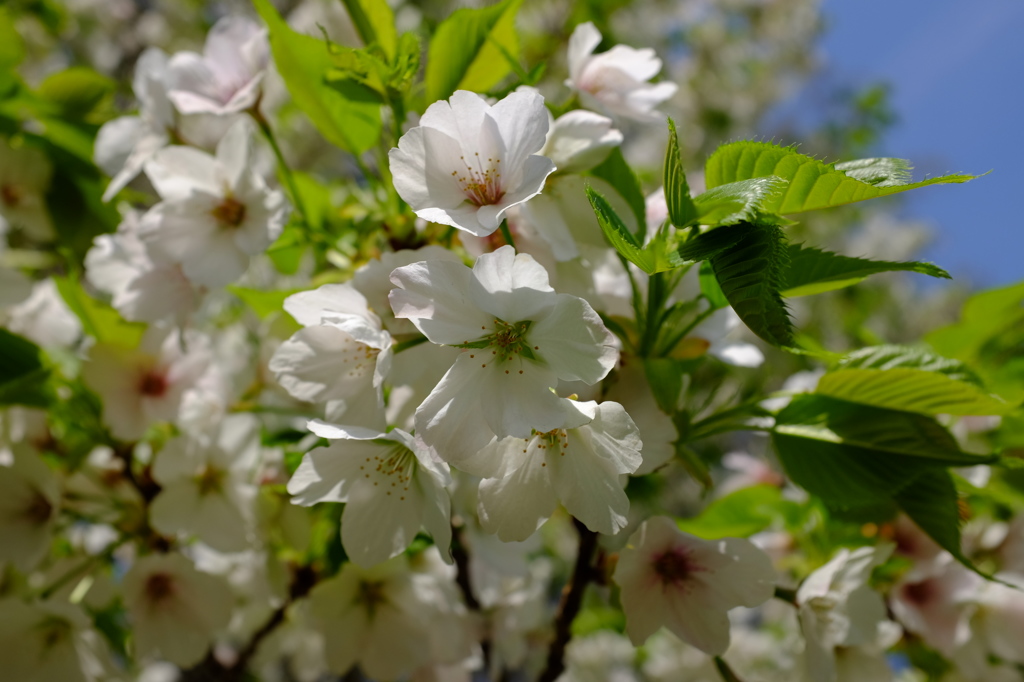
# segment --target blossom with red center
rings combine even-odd
[[[720,655],[728,648],[730,631],[727,612],[736,606],[755,607],[768,600],[774,593],[775,572],[767,555],[747,540],[735,538],[704,540],[680,531],[668,517],[655,517],[643,523],[621,553],[613,578],[620,587],[620,597],[626,617],[626,631],[635,646],[643,644],[647,638],[663,626],[685,641],[711,655]]]
[[[492,106],[478,95],[467,91],[456,91],[449,100],[436,102],[429,107],[420,120],[420,125],[407,132],[388,156],[396,190],[420,217],[429,221],[453,226],[479,237],[486,237],[497,230],[507,209],[526,201],[540,192],[547,176],[556,169],[552,160],[537,154],[545,144],[549,120],[542,95],[532,91],[516,91]]]

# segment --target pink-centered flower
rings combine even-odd
[[[420,218],[433,222],[450,225],[480,237],[488,236],[497,230],[506,211],[540,193],[546,178],[556,167],[551,160],[537,154],[545,144],[549,121],[542,95],[528,91],[514,92],[492,106],[478,95],[467,91],[456,91],[449,100],[436,102],[429,107],[420,120],[420,125],[406,133],[389,155],[395,188]]]
[[[747,540],[736,538],[704,540],[680,531],[668,517],[655,517],[643,523],[620,554],[614,577],[621,590],[621,603],[626,616],[626,632],[635,645],[640,645],[663,625],[683,640],[711,655],[720,655],[728,648],[730,633],[728,611],[737,606],[755,607],[767,601],[774,593],[775,572],[767,555]]]

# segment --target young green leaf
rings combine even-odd
[[[29,340],[0,328],[0,405],[9,405],[16,404],[43,407],[47,405],[51,397],[50,391],[45,385],[50,371],[42,364],[40,348]]]
[[[78,281],[69,277],[54,277],[54,282],[61,296],[70,309],[79,319],[85,332],[100,342],[112,342],[131,348],[137,347],[146,328],[145,324],[124,321],[116,310],[106,304],[96,300],[86,293]]]
[[[670,222],[677,227],[686,227],[693,224],[697,224],[698,211],[690,194],[690,190],[685,175],[678,143],[678,137],[674,121],[668,117],[669,137],[664,164],[663,179],[663,185]]]
[[[514,19],[523,0],[503,0],[494,5],[477,9],[473,8],[458,9],[440,24],[431,39],[425,77],[427,103],[449,98],[456,90],[462,89],[483,92],[498,84],[511,70],[511,66],[492,41],[500,45],[508,54],[518,57],[519,45]]]
[[[644,363],[645,374],[659,408],[668,415],[672,415],[678,410],[680,397],[682,390],[682,368],[679,361],[672,358],[645,358]]]
[[[15,67],[24,59],[25,53],[24,44],[21,36],[13,21],[9,8],[0,7],[0,71]]]
[[[726,298],[747,327],[765,341],[781,347],[792,346],[794,342],[792,325],[786,305],[780,294],[782,278],[788,262],[785,234],[776,226],[741,224],[732,229],[748,228],[741,231],[739,240],[732,247],[712,253],[709,258],[710,266]],[[709,232],[706,236],[713,235],[721,229]]]
[[[324,137],[331,143],[353,154],[360,154],[375,146],[381,132],[380,104],[374,98],[368,98],[366,88],[358,83],[337,83],[328,86],[322,76],[336,65],[325,40],[295,32],[287,25],[268,0],[253,0],[257,10],[268,27],[270,43],[276,68],[280,73],[294,102],[310,119]]]
[[[785,273],[783,295],[790,298],[821,293],[853,285],[876,273],[896,271],[910,271],[938,278],[952,279],[947,272],[930,263],[920,262],[901,262],[879,261],[841,255],[800,244],[792,244],[790,248],[790,266]]]
[[[701,264],[699,272],[699,283],[701,292],[706,298],[711,307],[716,310],[728,306],[729,304],[727,299],[712,271],[709,263],[705,262]]]
[[[764,207],[772,202],[785,188],[787,181],[779,177],[770,176],[734,182],[710,189],[693,199],[696,215],[691,223],[711,226],[730,225],[742,222],[754,222],[778,224],[787,224],[787,221],[766,211]]]
[[[900,185],[909,183],[912,179],[912,164],[907,160],[895,158],[866,158],[834,164],[834,168],[843,172],[849,176],[866,183],[880,187]]]
[[[625,200],[636,219],[638,227],[637,232],[638,240],[642,242],[646,233],[646,201],[639,181],[632,169],[625,160],[620,149],[616,146],[609,154],[605,161],[590,170],[590,174],[608,182]]]
[[[375,43],[380,46],[389,61],[394,61],[398,44],[398,38],[393,11],[385,0],[342,0],[351,20],[364,44],[368,46]]]
[[[840,359],[837,363],[835,369],[876,369],[885,370],[901,368],[908,368],[941,373],[954,380],[966,382],[981,386],[981,382],[972,370],[962,362],[941,356],[923,349],[893,344],[867,347],[852,352]]]
[[[54,108],[56,114],[76,120],[85,120],[98,113],[105,103],[109,105],[118,84],[112,79],[85,67],[71,67],[52,74],[43,80],[36,90],[36,94]]]
[[[678,258],[675,252],[669,249],[663,238],[656,238],[646,247],[642,246],[635,235],[628,228],[603,196],[588,186],[586,192],[602,230],[610,245],[623,257],[649,274],[666,271],[683,265],[684,261]]]
[[[969,175],[949,175],[907,184],[874,184],[858,179],[856,175],[864,176],[863,169],[852,168],[854,176],[792,149],[765,142],[743,141],[723,145],[708,159],[705,169],[705,180],[709,188],[752,178],[778,176],[790,182],[779,195],[767,201],[763,208],[767,213],[790,214],[842,205],[889,195],[934,184],[962,183],[978,177]]]
[[[853,402],[880,407],[932,415],[942,414],[961,415],[1002,415],[1016,410],[1018,406],[1006,402],[996,396],[988,394],[975,384],[958,380],[942,373],[910,368],[889,369],[839,369],[828,372],[819,381],[816,393]]]
[[[712,502],[695,518],[677,520],[677,526],[683,531],[710,540],[728,537],[747,537],[765,529],[780,515],[780,508],[794,503],[784,500],[781,491],[775,486],[762,484],[746,487],[728,494]]]

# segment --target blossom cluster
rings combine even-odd
[[[375,63],[397,68],[399,46],[361,34],[361,50],[292,30],[261,0],[262,22],[239,15],[219,19],[208,32],[202,52],[142,49],[131,82],[137,113],[92,122],[91,209],[109,221],[77,256],[64,254],[69,217],[54,210],[66,170],[30,121],[14,136],[0,127],[0,255],[58,254],[38,267],[0,258],[0,339],[15,365],[28,352],[42,359],[9,386],[6,359],[0,364],[0,649],[6,674],[17,680],[319,679],[328,674],[391,680],[503,679],[512,673],[547,680],[706,680],[722,670],[828,682],[894,679],[893,646],[925,646],[941,655],[953,680],[1009,679],[1024,662],[1019,634],[1024,602],[1012,585],[1024,580],[1024,517],[977,524],[967,557],[944,550],[906,515],[817,546],[809,539],[825,511],[762,458],[733,451],[714,469],[688,444],[700,414],[732,412],[718,392],[739,391],[763,368],[766,354],[690,263],[676,273],[643,273],[610,245],[587,192],[600,192],[631,234],[647,245],[669,233],[670,211],[664,188],[644,196],[626,161],[631,138],[660,130],[680,86],[663,78],[655,50],[610,43],[590,21],[576,25],[561,52],[566,72],[552,83],[523,78],[504,91],[459,85],[408,115]],[[274,132],[320,135],[294,117],[315,90],[324,117],[349,86],[388,109],[375,159],[352,149],[353,172],[302,166],[302,145]],[[770,497],[770,511],[755,528],[698,513],[752,494]],[[758,395],[729,430],[757,430],[781,408]],[[1002,582],[985,581],[967,566],[989,559]]]

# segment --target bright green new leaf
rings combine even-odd
[[[939,278],[952,279],[947,272],[930,263],[920,262],[901,262],[879,261],[841,255],[800,244],[792,244],[790,248],[790,266],[785,273],[783,295],[790,298],[820,293],[853,285],[873,274],[894,271],[910,271]]]
[[[701,264],[699,271],[699,283],[702,293],[706,298],[711,307],[717,310],[725,307],[729,304],[727,299],[712,271],[709,263],[705,262]]]
[[[925,458],[949,466],[970,466],[995,462],[996,457],[963,453],[954,437],[933,418],[916,413],[872,407],[812,394],[796,396],[777,417],[775,432],[833,443],[852,445],[880,452]]]
[[[229,285],[226,289],[241,299],[259,318],[264,319],[274,313],[283,311],[284,299],[304,289],[298,289],[267,291]]]
[[[719,228],[703,236],[710,236],[724,229],[736,230],[740,239],[729,248],[715,252],[707,259],[725,297],[747,327],[767,342],[782,347],[792,346],[794,342],[792,325],[786,305],[780,294],[782,278],[788,263],[788,254],[785,235],[778,226],[751,225],[741,224],[731,228]]]
[[[964,304],[960,322],[934,331],[926,336],[926,341],[940,353],[966,361],[975,360],[989,341],[1006,332],[1016,331],[1018,336],[1024,337],[1024,281],[1015,284],[975,294]]]
[[[649,274],[671,270],[683,264],[674,251],[670,250],[665,243],[663,236],[652,241],[647,247],[643,247],[635,236],[626,226],[618,215],[603,196],[588,186],[586,192],[602,231],[612,247],[622,256]]]
[[[693,224],[697,224],[698,212],[693,200],[690,195],[690,190],[685,175],[678,143],[678,138],[674,120],[668,118],[669,138],[665,156],[663,176],[663,185],[670,221],[674,226],[682,228]]]
[[[742,180],[776,175],[790,182],[779,195],[765,202],[763,208],[767,213],[790,214],[836,206],[894,194],[934,184],[962,183],[978,177],[969,175],[949,175],[907,184],[872,184],[859,179],[831,165],[801,154],[794,149],[763,142],[743,141],[724,145],[714,152],[706,163],[705,178],[707,186],[711,188]],[[864,177],[864,169],[852,168],[851,173]],[[877,172],[873,171],[872,179],[876,179]]]
[[[817,394],[872,406],[932,415],[943,414],[962,415],[1001,415],[1014,411],[1018,407],[985,392],[975,384],[955,379],[942,373],[910,368],[889,369],[839,369],[828,372],[818,381]]]
[[[780,509],[785,506],[794,504],[783,499],[781,491],[777,487],[769,485],[755,485],[732,492],[712,502],[695,518],[677,520],[677,526],[683,531],[710,540],[728,537],[747,537],[763,530],[772,524],[780,515]]]
[[[43,365],[40,348],[29,340],[0,328],[0,405],[8,405],[17,404],[44,407],[49,402],[50,394],[46,386],[49,370]]]
[[[394,60],[398,44],[398,38],[393,11],[385,0],[342,0],[355,28],[366,46],[375,43],[381,47],[388,60]]]
[[[523,0],[504,0],[494,5],[477,9],[465,8],[457,10],[440,24],[431,39],[425,76],[426,96],[428,103],[449,98],[455,91],[461,89],[484,92],[496,85],[511,71],[511,66],[502,51],[491,42],[497,43],[508,55],[519,57],[519,43],[514,19]]]
[[[52,74],[42,81],[35,92],[38,96],[53,106],[60,115],[80,120],[86,119],[111,100],[117,86],[114,80],[85,67],[72,67]]]
[[[711,226],[730,225],[742,222],[752,222],[782,224],[789,223],[764,209],[782,192],[787,182],[779,177],[769,176],[730,183],[710,189],[693,199],[696,215],[691,223]]]
[[[615,147],[603,162],[591,170],[590,174],[604,180],[615,189],[618,194],[624,198],[637,222],[637,227],[638,240],[642,242],[646,233],[646,201],[638,178],[623,156],[620,148]]]
[[[677,411],[683,383],[682,379],[683,373],[680,361],[673,358],[645,358],[644,363],[645,373],[652,392],[661,410],[671,416]]]
[[[365,152],[375,145],[381,133],[380,107],[376,100],[368,97],[365,88],[357,83],[328,85],[323,77],[335,64],[325,40],[297,33],[287,25],[268,0],[254,0],[256,8],[268,27],[270,42],[275,64],[283,79],[294,102],[310,119],[325,138],[333,144],[354,154]]]
[[[132,349],[137,346],[146,328],[146,324],[125,322],[112,307],[93,298],[87,294],[78,281],[69,277],[54,277],[55,284],[64,301],[81,322],[85,332],[100,342],[115,343]]]

